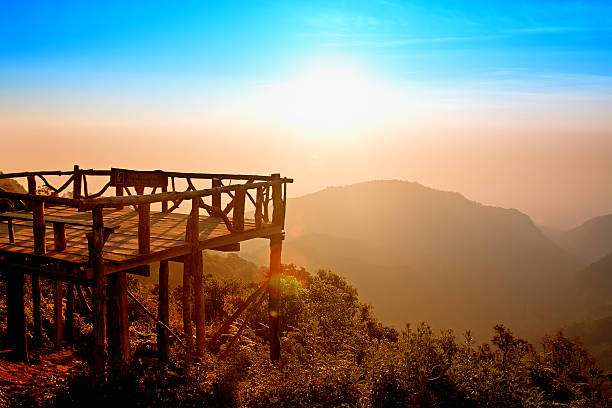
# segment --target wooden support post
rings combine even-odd
[[[63,337],[63,327],[62,304],[62,294],[63,286],[61,281],[55,280],[53,283],[54,307],[54,340],[56,347],[61,346]]]
[[[233,217],[233,227],[234,231],[239,232],[244,231],[244,220],[245,202],[246,190],[243,188],[238,188],[235,192],[234,198]]]
[[[217,192],[216,192],[212,194],[212,206],[214,207],[221,208],[221,193]],[[217,178],[213,178],[212,181],[212,186],[213,188],[222,186],[221,180]]]
[[[14,228],[13,221],[12,219],[8,219],[7,222],[7,227],[9,239],[9,243],[14,243]]]
[[[94,279],[95,283],[93,297],[93,351],[94,369],[98,377],[103,377],[106,363],[106,279],[104,273],[103,251],[104,241],[104,231],[102,207],[94,207],[92,210],[92,232],[90,242],[90,249],[89,253],[90,263],[94,271]]]
[[[139,219],[138,228],[138,248],[140,254],[148,254],[150,251],[150,203],[143,203],[138,206]]]
[[[71,347],[74,343],[74,283],[67,283],[66,298],[65,322],[64,329],[64,339]]]
[[[183,328],[185,335],[185,345],[190,353],[193,349],[193,336],[192,313],[192,301],[191,297],[192,293],[192,278],[191,274],[192,266],[192,254],[185,256],[183,264],[183,291],[182,295],[183,317]]]
[[[46,253],[46,227],[44,219],[44,202],[32,202],[33,220],[33,226],[34,244],[35,254],[40,255]],[[42,324],[41,305],[40,282],[39,276],[31,275],[32,292],[34,333],[33,334],[35,344],[39,346],[42,345]],[[35,194],[36,188],[36,182],[33,176],[28,176],[28,190],[31,194]]]
[[[281,295],[280,288],[281,268],[282,234],[277,234],[270,237],[270,283],[268,288],[269,298],[268,306],[269,310],[270,349],[270,360],[277,363],[280,359],[280,328],[279,324],[280,310],[280,303]]]
[[[33,226],[34,246],[34,250],[36,254],[42,254],[46,253],[46,248],[45,231],[46,229],[44,217],[44,204],[41,200],[40,202],[32,201],[33,219]]]
[[[167,260],[160,261],[159,274],[158,297],[158,320],[167,327],[169,326],[169,265]],[[167,362],[169,358],[169,333],[161,324],[157,324],[157,344],[160,361]]]
[[[61,223],[53,223],[54,237],[54,245],[56,251],[62,251],[66,249],[65,224]]]
[[[276,225],[284,225],[284,206],[282,198],[282,184],[280,183],[272,186],[272,198],[273,206],[272,223]],[[272,174],[271,177],[272,181],[280,180],[280,174]]]
[[[191,227],[189,240],[193,244],[191,258],[192,265],[190,269],[193,279],[193,286],[194,308],[193,315],[196,328],[196,351],[198,355],[202,355],[205,350],[205,315],[203,294],[203,260],[202,251],[198,248],[199,232],[199,207],[200,199],[195,197],[192,201],[192,208],[189,220]]]
[[[264,200],[263,191],[263,187],[257,187],[256,194],[256,201],[255,218],[255,222],[256,228],[260,228],[262,226],[263,220],[263,210]]]
[[[23,273],[12,271],[7,271],[7,325],[9,341],[14,348],[15,352],[17,358],[25,361],[29,360],[28,359],[24,301],[24,277]]]
[[[33,308],[33,315],[34,331],[33,335],[35,344],[39,346],[42,345],[43,338],[42,337],[42,326],[41,305],[40,282],[39,276],[32,274],[31,277],[32,294]]]
[[[161,204],[161,211],[163,212],[167,212],[168,210],[168,201],[162,201]],[[162,186],[161,189],[162,193],[167,193],[167,186]]]
[[[81,190],[82,176],[78,165],[74,165],[73,182],[73,199],[77,199],[81,198]]]
[[[129,326],[127,304],[127,285],[125,272],[118,272],[108,276],[108,293],[107,316],[108,351],[113,366],[117,367],[123,365],[130,358]]]
[[[124,190],[122,186],[116,186],[115,188],[116,196],[123,196],[124,194]],[[119,211],[125,207],[121,205],[116,207]]]

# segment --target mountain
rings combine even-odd
[[[558,243],[569,252],[593,262],[612,252],[612,214],[608,214],[590,219],[581,225],[567,232],[558,239]]]
[[[23,193],[27,193],[27,192],[24,187],[19,184],[16,180],[8,178],[0,178],[0,189],[5,191],[12,192]],[[0,170],[0,174],[4,174],[1,172]]]
[[[543,325],[553,325],[556,318],[552,313],[553,293],[575,271],[583,266],[580,260],[561,249],[541,232],[528,216],[516,210],[487,206],[467,199],[459,193],[440,191],[411,182],[388,180],[367,182],[341,187],[331,187],[316,193],[288,200],[286,225],[287,237],[284,245],[283,262],[292,262],[310,269],[325,268],[346,276],[373,305],[378,315],[386,322],[400,326],[408,322],[426,321],[439,328],[471,329],[478,334],[486,335],[494,324],[501,322],[524,328],[524,333],[540,330]],[[247,244],[242,254],[260,264],[266,264],[267,250],[260,245]]]
[[[567,286],[564,298],[567,299],[568,315],[577,321],[583,321],[589,319],[599,319],[607,317],[612,317],[612,252],[577,273],[569,282]]]
[[[566,313],[568,320],[566,327],[567,334],[571,336],[580,336],[601,366],[609,370],[612,368],[612,252],[577,273],[568,284],[563,297],[566,301],[560,306],[566,308]]]

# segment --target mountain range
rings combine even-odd
[[[517,210],[484,205],[468,199],[458,193],[435,190],[416,183],[396,180],[366,182],[340,187],[330,187],[318,192],[289,200],[287,207],[286,232],[282,262],[295,264],[312,269],[330,269],[348,278],[366,300],[370,301],[382,320],[401,328],[406,323],[429,322],[434,328],[451,328],[459,332],[469,329],[479,338],[487,339],[494,324],[501,323],[507,324],[521,334],[535,337],[566,324],[569,317],[564,305],[566,290],[593,258],[549,238],[534,224],[530,217]],[[243,248],[242,255],[259,264],[267,264],[267,249],[264,243],[248,243]],[[592,234],[593,240],[602,239],[601,248],[605,248],[606,234]],[[579,235],[571,230],[566,236],[578,240]],[[585,222],[590,232],[600,230]]]

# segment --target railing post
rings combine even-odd
[[[233,219],[233,228],[235,232],[240,232],[244,230],[244,217],[245,205],[246,189],[239,187],[234,193]]]
[[[282,198],[282,183],[272,184],[272,198],[273,206],[272,223],[276,225],[283,225],[284,221],[284,207],[283,209],[284,204]],[[280,174],[272,174],[271,177],[272,181],[280,181]]]
[[[219,192],[214,192],[212,195],[212,206],[214,207],[221,208],[221,193]],[[212,187],[214,188],[223,186],[222,185],[221,180],[217,178],[213,178],[212,181]]]
[[[81,175],[80,170],[78,165],[74,165],[73,176],[73,199],[77,199],[81,198]]]
[[[263,187],[257,187],[256,193],[256,197],[255,222],[256,228],[260,228],[263,222],[263,208],[264,202],[263,191]]]

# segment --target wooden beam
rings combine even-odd
[[[167,362],[169,358],[169,333],[166,329],[169,325],[169,265],[167,260],[162,260],[159,265],[158,303],[158,312],[157,317],[158,321],[157,328],[157,343],[159,359],[163,362]]]
[[[63,289],[61,281],[55,280],[53,283],[54,309],[54,326],[54,340],[56,347],[61,346],[63,338],[63,327],[62,304],[62,291]]]
[[[216,193],[230,193],[240,188],[246,188],[250,189],[262,186],[267,186],[280,185],[284,183],[292,182],[293,180],[279,177],[276,181],[258,182],[247,184],[232,185],[208,189],[183,192],[173,192],[117,197],[102,197],[95,199],[86,199],[75,202],[80,211],[87,211],[97,206],[110,207],[116,207],[119,205],[137,205],[143,203],[149,203],[165,201],[172,201],[192,199],[198,197],[205,197],[210,196]],[[16,193],[0,192],[0,197],[14,197],[24,199],[32,199],[29,195]],[[55,202],[51,199],[58,200],[68,200],[66,205],[74,205],[74,200],[62,199],[58,197],[48,196],[36,196],[39,197],[44,197],[44,201]]]
[[[272,362],[278,362],[280,359],[280,324],[279,326],[281,292],[280,291],[281,268],[282,234],[278,234],[270,237],[270,268],[269,275],[270,283],[268,288],[269,298],[268,304],[269,318],[270,358]]]

